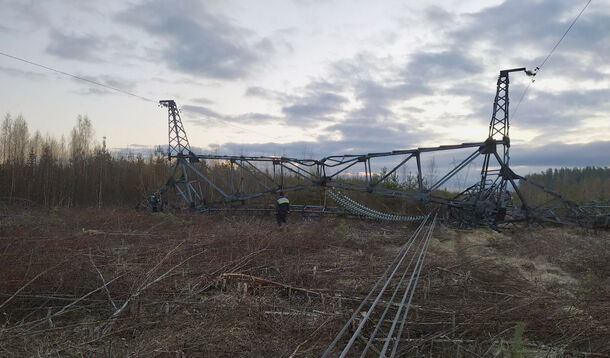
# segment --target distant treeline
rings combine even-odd
[[[167,158],[159,149],[146,157],[136,156],[129,158],[113,156],[105,149],[105,143],[96,143],[93,138],[93,128],[87,116],[78,116],[76,123],[67,140],[64,136],[59,139],[47,135],[43,136],[37,131],[31,136],[26,120],[21,116],[14,117],[6,113],[0,129],[0,195],[5,201],[11,198],[24,198],[46,206],[80,206],[133,205],[146,194],[157,188],[167,180],[169,169]]]
[[[171,169],[165,151],[160,147],[146,155],[124,156],[111,153],[106,150],[105,143],[95,142],[91,121],[85,116],[78,116],[75,125],[67,137],[56,138],[36,132],[31,135],[26,120],[21,116],[14,117],[7,113],[3,119],[0,131],[0,200],[5,201],[26,199],[45,206],[93,206],[134,205],[165,183],[169,177]],[[317,187],[310,190],[290,193],[293,202],[312,204],[321,204],[325,201],[323,193]],[[417,185],[416,177],[408,173],[402,182],[394,172],[381,186],[386,188],[414,190]],[[210,177],[221,179],[230,177],[229,163],[215,162],[198,164],[200,170],[205,173],[211,170]],[[240,189],[246,192],[261,190],[260,185],[252,180],[248,175],[240,180]],[[203,193],[209,202],[221,199],[218,194],[206,186]],[[286,186],[301,184],[299,177],[285,173]],[[405,206],[404,200],[383,200],[383,205]],[[229,192],[228,183],[218,182],[218,186]],[[352,193],[361,201],[375,199]],[[270,176],[273,168],[261,167]],[[384,167],[375,178],[388,172]],[[346,181],[357,181],[363,179],[351,178]],[[425,176],[424,183],[430,180]],[[268,199],[260,198],[266,203]]]
[[[543,172],[529,175],[526,178],[537,184],[542,185],[560,194],[566,199],[578,202],[605,201],[610,200],[610,168],[606,167],[586,167],[584,168],[571,168],[549,169]],[[527,195],[536,195],[537,190],[527,190]],[[521,187],[528,188],[522,184]]]
[[[58,139],[48,135],[43,136],[37,131],[31,135],[24,117],[5,114],[0,129],[0,198],[4,201],[14,198],[30,200],[45,206],[94,206],[133,205],[164,184],[170,175],[170,168],[165,151],[160,146],[149,155],[120,156],[107,152],[104,142],[99,143],[94,140],[94,133],[91,122],[86,116],[78,116],[75,124],[67,138],[63,136]],[[610,200],[610,167],[587,167],[582,169],[576,168],[549,169],[545,172],[529,175],[528,179],[562,194],[565,198],[580,202]],[[380,185],[390,189],[405,190],[416,190],[417,181],[415,176],[405,173],[402,179],[395,173]],[[297,202],[323,201],[323,195],[305,192],[291,194]],[[203,170],[212,170],[214,177],[229,178],[228,165],[217,163],[211,168],[199,168]],[[521,185],[527,196],[545,201],[539,190],[533,190]],[[258,184],[245,177],[242,184],[244,190],[260,190]],[[424,185],[433,180],[433,168],[431,174],[424,176]],[[299,184],[296,176],[285,180]],[[214,199],[214,193],[206,193],[207,199]],[[451,192],[435,193],[451,197]],[[378,175],[383,176],[388,170],[384,168]],[[354,194],[361,200],[367,200],[362,195]],[[403,201],[397,201],[396,205],[404,206]],[[341,180],[361,180],[361,177]],[[384,200],[383,205],[393,202]]]

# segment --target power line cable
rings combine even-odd
[[[111,86],[103,84],[99,82],[80,76],[76,75],[60,70],[25,59],[2,52],[0,52],[0,55],[10,58],[32,65],[54,72],[67,76],[105,88],[147,101],[149,102],[158,103],[157,101],[143,96]],[[234,124],[226,120],[219,118],[213,118],[209,117],[209,119],[217,120],[235,128],[272,139],[277,140],[281,137],[275,137],[271,136],[252,130],[241,127]]]
[[[146,97],[141,96],[131,92],[127,91],[92,80],[86,78],[53,68],[31,61],[15,56],[2,52],[0,52],[0,55],[7,57],[26,63],[45,69],[51,71],[83,81],[99,86],[115,91],[131,96],[147,101],[157,103],[157,101],[151,99]]]
[[[588,7],[592,0],[588,0],[588,1],[571,23],[561,37],[555,44],[551,50],[542,62],[534,71],[537,74],[542,68],[553,54],[558,47],[586,9]],[[515,116],[526,94],[535,80],[533,77],[532,79],[526,88],[523,92],[513,114]]]
[[[586,4],[581,10],[561,37],[556,43],[544,60],[537,68],[536,70],[539,71],[545,65],[548,60],[552,55],[574,25],[591,2],[593,0],[589,0]]]
[[[519,108],[526,94],[531,86],[534,82],[533,78],[529,83],[525,90],[523,91],[517,104],[515,108],[515,110],[513,114],[513,118],[517,113]]]

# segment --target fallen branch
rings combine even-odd
[[[330,317],[322,323],[319,327],[317,327],[307,339],[299,344],[297,346],[290,356],[287,358],[294,358],[296,355],[301,346],[302,346],[308,342],[313,338],[314,338],[318,331],[325,325],[330,321],[332,320],[332,317]]]
[[[117,309],[111,316],[108,321],[103,327],[100,331],[102,335],[105,335],[114,323],[117,317],[122,314],[129,304],[143,292],[147,289],[165,278],[172,272],[177,268],[181,266],[188,261],[195,257],[204,253],[204,250],[189,257],[176,265],[175,265],[152,281],[148,283],[144,282],[137,290],[130,295],[120,308]],[[169,252],[162,261],[158,264],[151,270],[149,272],[147,276],[152,272],[167,258],[169,254],[177,249],[181,244],[178,245],[178,246]]]
[[[62,262],[45,270],[40,273],[33,278],[20,288],[17,291],[1,304],[0,303],[0,308],[4,307],[7,304],[13,299],[22,291],[28,286],[35,281],[44,274],[59,266],[65,262]]]
[[[266,285],[275,286],[281,287],[288,290],[292,290],[302,292],[323,296],[324,294],[320,292],[309,289],[297,287],[266,279],[250,275],[239,273],[225,273],[220,275],[220,279],[229,278],[238,279],[251,282],[260,286]]]
[[[89,257],[90,261],[95,269],[99,275],[101,279],[103,284],[105,285],[106,283],[105,279],[103,275],[96,265],[92,257],[91,252],[90,250],[89,253]],[[115,310],[117,309],[117,307],[115,303],[112,299],[109,291],[107,287],[108,286],[104,286],[105,290],[106,293],[108,298]]]

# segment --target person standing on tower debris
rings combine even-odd
[[[280,228],[285,224],[286,224],[286,220],[287,216],[290,211],[290,204],[289,200],[285,197],[283,192],[279,192],[279,197],[276,202],[276,216],[278,224]]]

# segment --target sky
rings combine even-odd
[[[191,145],[203,152],[225,154],[278,155],[318,158],[333,154],[352,154],[481,141],[487,137],[498,73],[501,69],[539,66],[587,1],[576,0],[444,1],[285,0],[161,1],[0,0],[0,51],[127,91],[152,101],[120,93],[0,56],[0,113],[23,114],[32,131],[66,136],[81,113],[91,118],[98,142],[105,135],[109,148],[144,148],[167,143],[167,112],[154,101],[173,98],[178,103]],[[544,66],[516,109],[530,78],[519,72],[510,75],[512,165],[526,172],[561,166],[610,165],[610,12],[610,0],[593,0]]]

